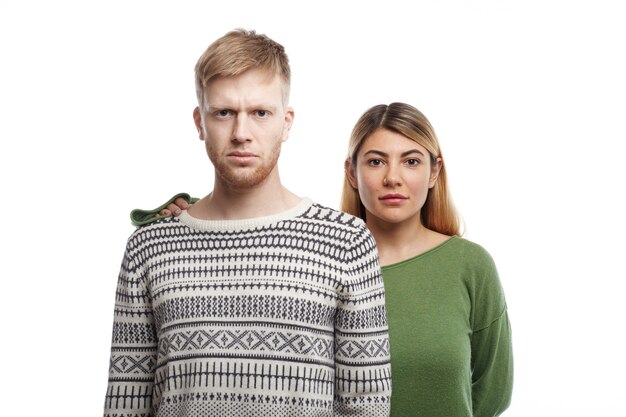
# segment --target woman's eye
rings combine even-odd
[[[382,164],[382,161],[379,159],[370,159],[368,162],[369,165],[374,166],[378,166]]]
[[[412,158],[407,160],[406,163],[411,166],[416,166],[420,164],[420,161],[417,159]]]

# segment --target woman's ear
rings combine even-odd
[[[431,169],[431,173],[429,181],[429,188],[433,188],[435,185],[443,165],[443,161],[441,157],[437,157],[437,158]]]
[[[353,188],[356,189],[358,188],[358,182],[355,174],[355,170],[354,167],[351,162],[350,158],[346,158],[345,162],[344,163],[344,169],[345,175],[348,181]]]

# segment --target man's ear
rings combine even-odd
[[[435,163],[431,169],[431,173],[429,181],[429,188],[433,188],[435,185],[443,165],[443,161],[441,157],[438,157],[435,162]]]
[[[345,162],[344,163],[344,167],[345,175],[348,181],[353,188],[356,189],[358,188],[358,182],[355,174],[355,170],[354,167],[351,162],[350,158],[346,158]]]
[[[294,111],[292,107],[288,107],[285,114],[284,119],[284,123],[282,135],[282,142],[284,142],[288,139],[290,130],[294,120],[295,115]]]
[[[194,122],[198,131],[200,140],[205,140],[204,135],[202,123],[202,115],[201,115],[199,107],[196,107],[193,112],[193,114]]]

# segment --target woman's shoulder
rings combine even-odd
[[[470,259],[479,260],[483,260],[492,262],[493,259],[489,251],[482,245],[476,242],[460,236],[453,236],[453,243],[455,247],[455,250],[459,251],[463,256]]]
[[[457,244],[462,248],[460,257],[462,264],[462,274],[472,300],[473,305],[472,328],[476,331],[485,328],[489,325],[506,311],[506,303],[504,291],[500,280],[499,273],[494,260],[488,250],[480,244],[464,238],[458,238]]]
[[[463,237],[456,236],[451,238],[449,245],[447,245],[450,262],[454,262],[470,277],[481,280],[487,278],[494,277],[497,282],[498,271],[494,259],[488,250],[482,245],[473,241]]]

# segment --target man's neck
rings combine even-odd
[[[289,210],[298,204],[302,200],[283,186],[280,180],[261,184],[252,188],[236,189],[226,186],[220,181],[216,180],[213,192],[203,198],[187,210],[194,217],[207,220],[237,220],[268,216]]]

